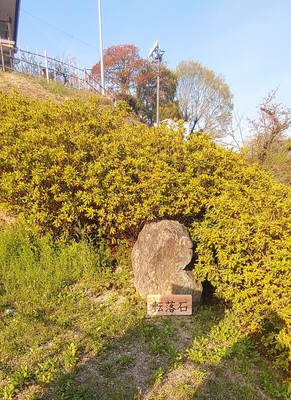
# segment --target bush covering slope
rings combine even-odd
[[[201,279],[209,278],[222,297],[231,303],[246,330],[263,336],[262,341],[269,346],[279,365],[287,371],[290,361],[290,310],[289,297],[291,285],[290,267],[291,231],[291,189],[276,183],[264,172],[255,166],[248,166],[242,157],[217,145],[206,134],[195,134],[184,140],[182,129],[170,129],[165,126],[150,128],[132,121],[131,117],[122,102],[115,108],[101,106],[98,98],[92,97],[87,101],[76,99],[57,104],[50,101],[39,102],[19,95],[1,93],[0,100],[2,107],[0,113],[0,168],[1,172],[0,199],[2,207],[23,216],[30,228],[71,239],[86,234],[102,235],[113,243],[125,238],[134,240],[145,222],[166,218],[177,219],[188,226],[196,246],[196,269]]]

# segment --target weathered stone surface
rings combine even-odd
[[[158,294],[162,295],[175,294],[191,294],[193,297],[193,303],[199,303],[202,291],[202,285],[198,283],[192,271],[186,271],[185,268],[191,261],[193,253],[193,244],[185,227],[177,221],[168,220],[164,220],[159,222],[145,225],[140,233],[132,251],[132,263],[134,275],[134,284],[137,291],[144,299],[150,294]]]

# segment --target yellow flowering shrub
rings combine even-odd
[[[12,93],[0,93],[0,206],[23,217],[32,229],[74,239],[82,234],[105,235],[112,243],[124,238],[135,239],[145,223],[163,218],[176,219],[188,226],[195,245],[197,262],[195,268],[201,280],[208,278],[217,288],[217,292],[230,302],[246,328],[253,332],[260,332],[265,345],[271,348],[281,367],[287,368],[290,355],[291,229],[291,189],[276,183],[264,172],[255,166],[249,167],[241,156],[216,145],[207,134],[190,135],[186,141],[182,129],[171,129],[164,125],[150,128],[135,121],[121,101],[117,107],[104,107],[95,96],[87,100],[69,100],[59,105],[49,101],[40,102]]]

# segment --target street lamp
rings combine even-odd
[[[104,95],[104,70],[103,51],[103,45],[102,28],[102,24],[101,5],[101,0],[98,0],[98,7],[99,25],[99,35],[100,53],[100,63],[101,81],[101,94]]]
[[[160,65],[162,61],[163,54],[166,53],[160,47],[159,43],[156,41],[151,49],[149,53],[149,57],[150,57],[156,62],[157,62],[158,67],[157,68],[157,93],[156,118],[156,125],[159,126],[159,110],[160,90]]]

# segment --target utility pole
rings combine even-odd
[[[159,113],[160,107],[160,65],[161,61],[162,60],[158,59],[157,79],[157,86],[156,103],[156,122],[157,126],[159,126],[160,120],[160,111]]]
[[[159,126],[160,122],[159,110],[160,102],[160,67],[162,60],[163,55],[166,51],[161,50],[160,46],[158,42],[155,42],[149,53],[149,57],[151,57],[156,63],[157,61],[157,80],[156,109],[156,125]]]
[[[101,4],[101,0],[98,0],[98,6],[99,24],[99,36],[100,54],[100,63],[101,81],[101,93],[103,96],[105,92],[104,81],[104,70],[103,51],[103,44],[102,27],[102,23]]]

